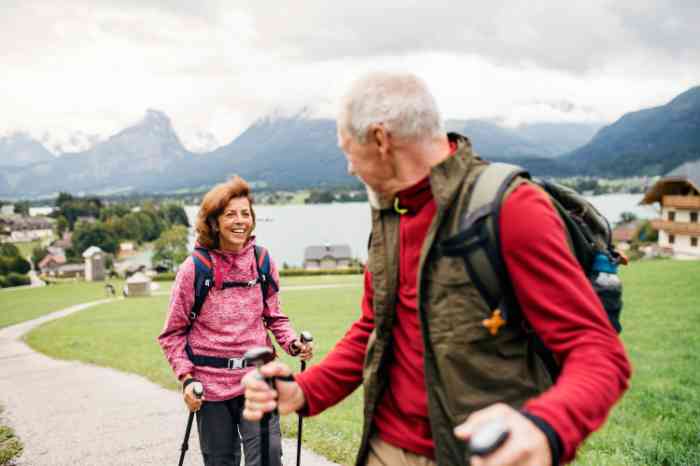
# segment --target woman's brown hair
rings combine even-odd
[[[253,230],[255,227],[255,212],[253,208],[253,200],[249,184],[239,176],[235,176],[228,181],[214,186],[204,197],[200,205],[196,221],[197,243],[202,246],[209,249],[217,249],[219,246],[219,237],[218,232],[214,230],[213,225],[217,225],[217,218],[223,211],[231,199],[242,197],[247,198],[250,204],[250,209],[253,221]]]

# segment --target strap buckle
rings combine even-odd
[[[257,283],[257,279],[254,279],[247,282],[247,287],[250,288],[256,285]]]
[[[245,362],[243,359],[239,358],[230,358],[229,360],[228,358],[228,363],[227,368],[231,370],[237,369],[241,369],[245,367]]]

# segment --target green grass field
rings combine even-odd
[[[0,328],[35,318],[73,305],[105,298],[104,283],[90,283],[82,281],[62,283],[43,287],[15,289],[8,288],[0,292]],[[110,281],[116,286],[117,290],[121,290],[121,282]]]
[[[700,465],[700,355],[700,338],[697,333],[700,328],[700,294],[697,281],[700,276],[700,262],[653,261],[635,263],[622,271],[625,288],[624,330],[622,335],[634,367],[634,373],[630,389],[614,410],[605,427],[591,437],[581,450],[576,466]],[[154,338],[162,328],[168,297],[161,296],[115,302],[44,325],[28,335],[28,342],[36,349],[59,358],[80,360],[142,374],[159,384],[171,388],[178,388]],[[343,334],[358,314],[361,291],[359,287],[310,290],[288,290],[283,296],[283,306],[297,329],[309,329],[317,338],[317,360],[324,355]],[[347,400],[317,417],[305,420],[305,445],[335,461],[345,464],[352,463],[361,428],[361,394],[358,390]],[[283,280],[283,286],[317,283],[318,277],[296,277]],[[322,283],[361,283],[361,277],[334,276]],[[284,420],[285,435],[295,435],[296,418],[291,416]],[[298,369],[298,362],[292,360],[293,367]]]

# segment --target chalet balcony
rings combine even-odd
[[[700,223],[678,222],[656,219],[651,221],[651,227],[657,230],[662,230],[670,234],[679,235],[700,236]]]
[[[665,207],[672,207],[680,209],[700,210],[700,196],[683,196],[665,195],[662,199],[662,205]]]

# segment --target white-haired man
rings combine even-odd
[[[246,418],[255,419],[277,406],[282,413],[297,411],[312,416],[342,400],[360,385],[364,384],[365,421],[357,465],[461,465],[544,465],[571,461],[584,438],[603,423],[610,409],[628,385],[630,367],[623,348],[588,281],[568,247],[563,223],[545,195],[531,184],[522,182],[504,199],[499,219],[501,251],[524,317],[564,367],[554,386],[542,364],[534,363],[523,326],[506,326],[493,333],[486,323],[491,312],[468,275],[463,261],[437,254],[438,243],[454,234],[460,208],[468,202],[473,184],[487,163],[476,157],[467,138],[454,134],[445,135],[435,100],[423,82],[411,74],[372,74],[355,82],[344,99],[338,121],[338,143],[347,157],[349,171],[365,182],[371,197],[373,223],[361,316],[321,363],[296,376],[295,382],[278,381],[275,393],[252,374],[246,378]],[[479,425],[496,418],[507,424],[510,435],[502,446],[486,456],[471,457],[465,443]],[[289,374],[289,369],[278,362],[262,368],[266,376]]]

